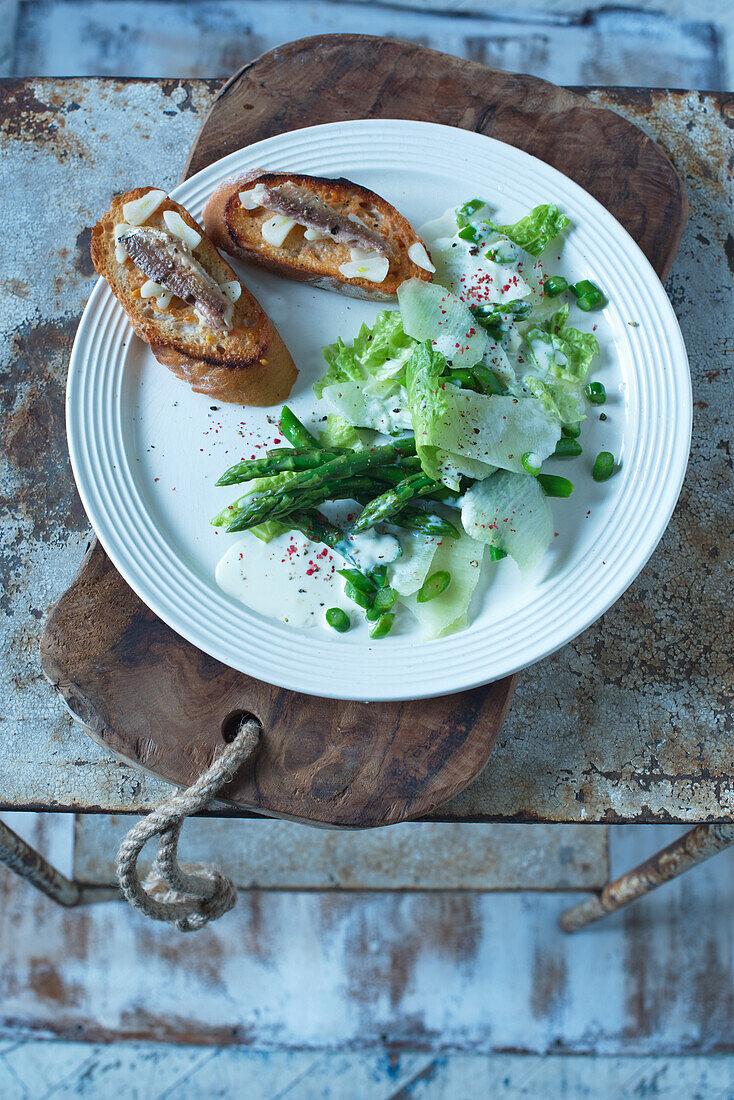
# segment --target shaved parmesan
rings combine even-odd
[[[477,363],[484,355],[488,347],[487,333],[480,327],[466,304],[459,298],[441,286],[418,279],[409,279],[398,288],[398,299],[405,332],[419,341],[431,340],[435,349],[456,366],[469,367]]]
[[[383,282],[389,271],[389,259],[375,252],[368,252],[358,248],[350,248],[351,261],[340,265],[339,270],[342,275],[349,279],[362,279],[377,283]]]
[[[220,284],[220,289],[229,299],[232,303],[236,303],[239,299],[242,292],[242,288],[240,283],[237,279]]]
[[[281,247],[292,228],[296,225],[296,220],[280,215],[276,215],[262,224],[262,238],[269,244],[274,247]]]
[[[122,209],[125,221],[130,225],[139,226],[145,223],[160,206],[167,197],[166,192],[161,190],[151,190],[145,195],[124,204]]]
[[[177,211],[165,210],[163,213],[163,220],[169,232],[173,235],[182,240],[189,250],[193,251],[202,240],[202,235],[193,228],[187,224]]]
[[[128,254],[124,245],[120,242],[120,237],[125,235],[130,228],[129,223],[123,222],[118,224],[114,227],[115,257],[117,263],[122,264],[127,260]]]
[[[265,196],[265,187],[261,184],[257,184],[254,188],[239,193],[240,202],[243,208],[249,210],[253,210],[263,205]]]
[[[421,242],[415,242],[408,248],[408,256],[413,263],[424,270],[434,273],[436,269],[431,260],[424,246]]]
[[[472,538],[502,550],[514,558],[523,573],[528,573],[533,569],[549,546],[553,536],[552,513],[538,480],[529,475],[502,470],[483,481],[477,481],[466,493],[463,500],[461,518],[465,529]]]

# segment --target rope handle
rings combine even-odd
[[[224,785],[230,781],[242,764],[254,754],[260,744],[261,726],[257,720],[249,716],[241,721],[234,738],[192,786],[173,795],[129,831],[119,848],[116,863],[117,878],[122,894],[131,905],[152,919],[170,923],[182,932],[196,931],[228,912],[236,903],[237,893],[232,881],[215,868],[196,865],[180,865],[178,861],[178,842],[185,818],[205,808]],[[145,843],[159,835],[158,849],[151,871],[142,883],[139,876],[137,864]]]

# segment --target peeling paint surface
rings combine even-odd
[[[229,74],[264,51],[304,36],[329,33],[363,33],[416,42],[504,70],[538,74],[557,84],[657,85],[715,89],[727,87],[722,68],[724,49],[711,18],[721,26],[725,12],[711,11],[711,1],[695,8],[690,0],[676,0],[666,15],[638,10],[641,3],[599,7],[599,0],[563,1],[561,14],[550,14],[548,0],[524,0],[519,12],[472,0],[425,0],[336,3],[331,0],[309,0],[307,6],[291,0],[208,0],[204,6],[185,0],[115,0],[114,8],[105,0],[23,0],[12,70],[13,75],[97,73],[101,75],[182,76]],[[151,34],[151,28],[165,23],[166,35]]]
[[[481,893],[474,890],[444,891],[244,890],[232,912],[192,937],[146,919],[120,901],[65,911],[0,867],[0,1056],[3,1037],[58,1035],[76,1041],[152,1040],[258,1050],[389,1051],[397,1066],[409,1050],[637,1055],[734,1054],[733,927],[734,851],[698,866],[641,902],[570,938],[558,931],[557,918],[578,895],[558,893]],[[673,838],[675,826],[637,826],[612,829],[612,875],[625,871]],[[59,815],[36,815],[28,840],[43,851],[59,848],[58,833],[68,822]],[[100,1084],[80,1095],[108,1100],[116,1095],[163,1099],[169,1093],[146,1087],[143,1066],[133,1088]],[[325,1064],[334,1091],[316,1081],[303,1100],[363,1096]],[[217,1066],[208,1065],[190,1092],[172,1090],[171,1096],[219,1096]],[[445,1087],[432,1095],[447,1099],[504,1095],[478,1081],[474,1087]],[[537,1078],[527,1091],[508,1095],[552,1099],[575,1095]],[[237,1096],[277,1097],[272,1080],[259,1086],[249,1078]],[[662,1088],[629,1093],[637,1097],[732,1096],[728,1093],[665,1092]],[[599,1077],[583,1096],[604,1098],[621,1096]],[[197,857],[207,854],[189,820],[183,828]],[[469,827],[456,830],[458,847],[471,844]],[[265,822],[248,820],[236,828],[257,831]],[[402,1095],[397,1084],[383,1099]],[[114,824],[118,841],[126,822]],[[26,1100],[49,1095],[35,1089]]]
[[[197,817],[188,822],[179,847],[180,860],[218,866],[239,888],[271,890],[468,891],[542,890],[583,891],[601,889],[609,880],[608,831],[607,827],[500,824],[468,824],[458,831],[454,824],[430,822],[406,822],[386,828],[359,831],[324,829],[304,830],[300,823],[262,819],[242,821]],[[74,824],[74,881],[83,884],[115,884],[114,859],[123,837],[133,824],[127,816],[77,815]],[[155,849],[148,844],[139,863],[142,875],[150,869]]]
[[[688,345],[694,384],[695,420],[691,463],[675,517],[650,563],[618,603],[596,624],[558,654],[524,673],[498,746],[483,777],[435,815],[450,820],[505,820],[586,822],[734,820],[734,742],[732,738],[732,386],[732,186],[730,172],[734,99],[711,94],[596,90],[591,97],[637,122],[669,152],[688,190],[692,213],[668,287]],[[0,675],[3,679],[0,750],[0,805],[12,808],[47,807],[139,811],[156,802],[168,788],[107,758],[64,714],[41,675],[37,652],[42,622],[51,604],[71,581],[90,535],[71,477],[64,434],[64,388],[67,363],[77,321],[94,282],[86,250],[89,228],[114,192],[142,183],[172,187],[218,84],[213,81],[44,79],[5,82],[0,121],[5,155],[0,160],[2,331],[0,338],[0,491],[2,495],[0,603]],[[43,216],[39,216],[37,195],[44,195]]]

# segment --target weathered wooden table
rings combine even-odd
[[[683,178],[690,201],[690,219],[667,287],[688,344],[694,388],[694,433],[690,465],[676,513],[655,555],[628,591],[600,621],[553,657],[524,673],[495,751],[483,776],[433,816],[448,822],[712,823],[663,859],[595,895],[569,928],[613,908],[734,839],[734,773],[731,568],[732,554],[732,390],[734,233],[731,165],[734,96],[680,91],[586,89],[584,94],[636,122],[662,146]],[[105,813],[144,813],[170,791],[165,785],[116,762],[95,746],[62,709],[39,670],[38,643],[47,609],[69,583],[89,542],[89,525],[74,487],[65,443],[64,394],[67,364],[76,326],[95,279],[89,256],[90,227],[113,193],[147,181],[169,188],[176,182],[197,129],[221,82],[201,80],[29,79],[4,82],[0,94],[3,142],[0,176],[3,335],[0,362],[2,517],[0,528],[3,630],[0,638],[3,734],[0,740],[0,808]],[[34,856],[0,830],[0,859],[27,869]],[[80,901],[81,891],[58,882],[56,891],[68,904]],[[48,886],[45,869],[36,878]]]

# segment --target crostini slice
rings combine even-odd
[[[92,230],[91,255],[96,271],[104,277],[127,314],[136,334],[149,344],[156,358],[196,390],[220,401],[260,406],[280,403],[289,395],[298,373],[288,350],[265,312],[188,211],[160,190],[142,187],[118,196]]]
[[[411,277],[430,281],[435,270],[425,246],[408,221],[387,201],[367,188],[343,178],[333,179],[257,170],[224,181],[209,198],[202,217],[208,234],[218,247],[236,257],[268,268],[281,275],[359,298],[382,301],[394,298],[398,287]]]

